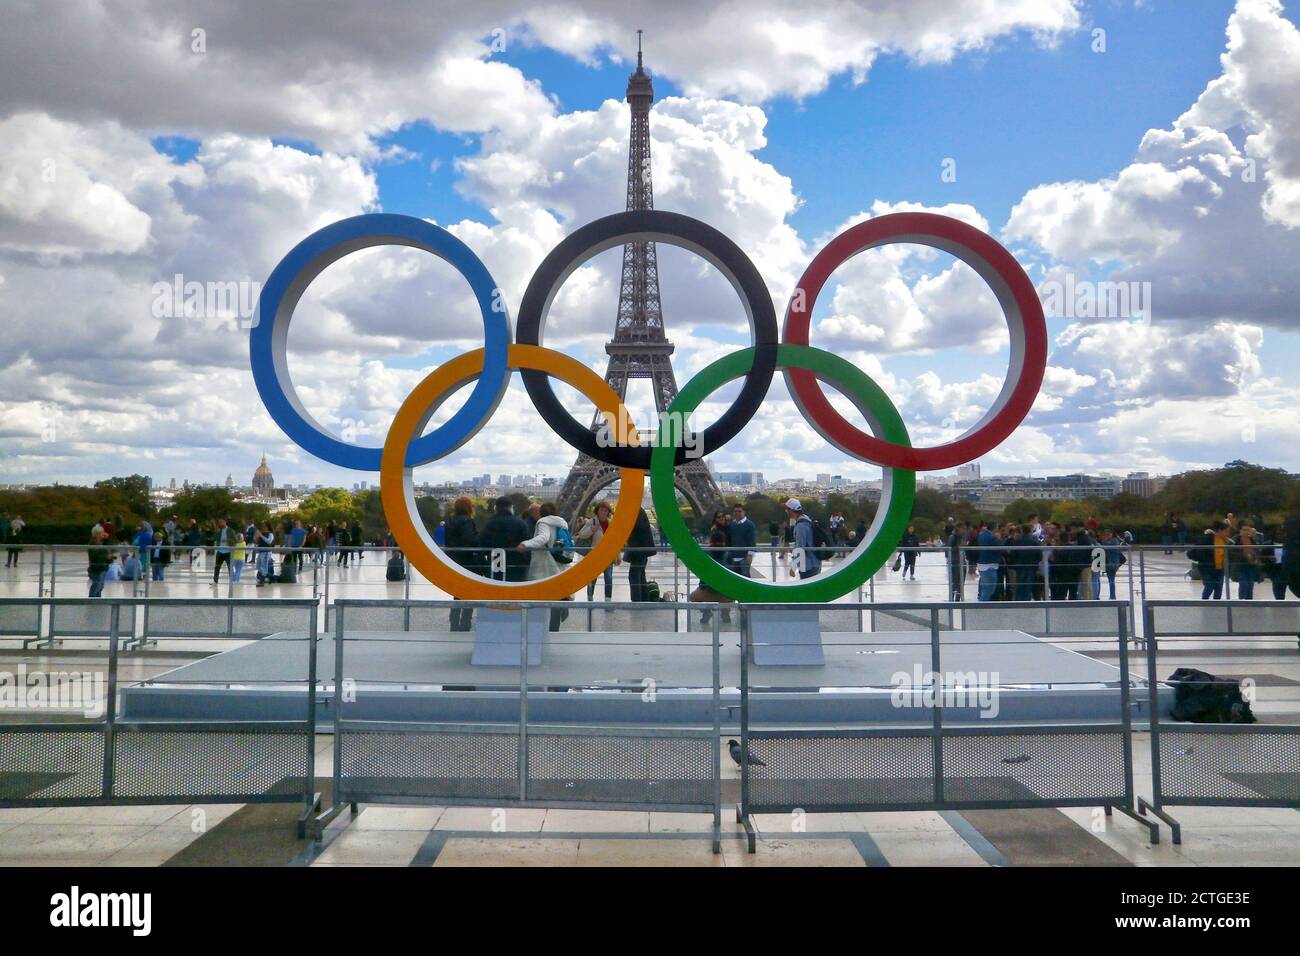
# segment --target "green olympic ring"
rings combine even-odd
[[[762,583],[731,572],[709,555],[691,534],[677,506],[673,472],[676,449],[670,423],[685,419],[714,391],[749,372],[756,351],[751,347],[725,356],[703,369],[685,385],[664,416],[651,458],[651,491],[661,530],[685,565],[708,587],[734,600],[753,603],[778,602],[829,603],[861,584],[884,565],[902,537],[910,519],[915,496],[916,473],[912,470],[884,468],[881,501],[869,532],[843,566],[831,574],[788,584]],[[881,388],[860,369],[835,354],[813,347],[783,344],[778,347],[777,368],[807,369],[842,392],[858,409],[877,438],[910,447],[910,438],[898,411]]]

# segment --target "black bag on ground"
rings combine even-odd
[[[281,562],[279,576],[275,579],[278,583],[297,584],[297,571],[296,562],[291,555]]]
[[[1174,686],[1174,703],[1171,714],[1174,719],[1181,721],[1215,723],[1255,723],[1256,719],[1248,703],[1243,699],[1238,681],[1228,678],[1221,678],[1195,668],[1178,668],[1166,680]]]
[[[405,566],[403,557],[400,555],[394,555],[388,559],[386,573],[386,579],[389,581],[401,581],[405,580]]]
[[[659,602],[661,599],[660,585],[655,581],[646,581],[644,587],[644,601],[649,602]]]

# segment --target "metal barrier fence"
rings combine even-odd
[[[79,609],[104,616],[107,657],[100,694],[98,674],[67,675],[65,671],[34,682],[28,673],[13,682],[15,697],[26,697],[33,687],[43,688],[40,697],[22,711],[46,709],[52,719],[0,721],[0,807],[100,806],[209,803],[304,803],[298,836],[305,836],[306,821],[320,801],[315,793],[316,669],[316,601],[275,601],[281,615],[296,614],[306,652],[307,688],[304,719],[289,721],[242,721],[126,719],[118,715],[123,618],[144,598],[57,598],[60,611]],[[198,622],[214,607],[238,617],[254,609],[265,611],[266,601],[154,599],[145,600],[145,608],[183,620],[197,614],[190,636],[210,637]],[[0,617],[11,619],[16,612],[50,603],[51,599],[0,599]],[[71,701],[83,711],[79,719],[63,705]],[[53,677],[75,677],[81,680],[54,683]]]
[[[741,656],[741,800],[737,819],[745,825],[751,853],[755,848],[754,813],[993,809],[1100,805],[1108,815],[1116,808],[1148,828],[1153,842],[1159,842],[1158,825],[1137,815],[1132,751],[1130,681],[1127,663],[1127,605],[1123,602],[1098,602],[1088,605],[1112,616],[1110,639],[1118,650],[1119,676],[1113,721],[1039,721],[985,725],[964,706],[957,721],[945,720],[945,696],[956,700],[963,683],[950,684],[943,671],[944,615],[966,611],[962,604],[949,602],[926,605],[876,605],[875,612],[927,616],[929,674],[918,684],[913,678],[889,688],[921,702],[929,720],[805,728],[787,720],[755,722],[752,711],[765,690],[754,686],[750,658],[758,649],[753,635],[755,612],[784,610],[780,605],[749,605],[742,607]],[[828,690],[821,675],[815,692]],[[793,678],[781,678],[787,692]],[[948,630],[950,651],[956,634]]]
[[[1220,723],[1162,722],[1158,708],[1153,705],[1150,725],[1153,795],[1151,802],[1139,799],[1139,813],[1150,812],[1171,827],[1173,843],[1181,843],[1181,824],[1163,809],[1169,806],[1300,808],[1300,724],[1292,714],[1292,723]],[[1257,641],[1282,638],[1278,645],[1288,647],[1292,638],[1300,638],[1300,604],[1292,602],[1152,601],[1144,606],[1147,673],[1153,700],[1175,691],[1162,683],[1157,673],[1162,638],[1182,639],[1211,655],[1213,651],[1199,638],[1227,636],[1248,637]]]
[[[643,678],[609,684],[581,671],[593,653],[606,661],[641,646],[634,640],[554,631],[546,637],[546,654],[562,658],[560,647],[570,647],[567,659],[549,667],[536,661],[537,619],[531,615],[584,611],[582,603],[427,602],[343,600],[336,602],[334,657],[334,803],[317,818],[316,837],[348,805],[354,815],[360,802],[472,806],[666,810],[712,813],[713,852],[721,853],[720,646],[716,619],[710,642],[674,640],[674,648],[690,647],[708,655],[708,684],[693,686],[653,683],[650,696]],[[461,692],[467,716],[475,712],[472,695],[516,698],[517,719],[466,719],[453,722],[359,720],[348,715],[364,694],[393,681],[366,675],[370,649],[396,643],[407,646],[417,640],[431,673],[402,677],[406,689],[416,682],[443,692]],[[520,653],[514,664],[490,668],[494,673],[467,687],[461,666],[469,655],[470,632],[461,640],[399,634],[414,620],[421,624],[465,611],[510,615],[501,633],[510,636],[518,619],[518,639],[506,642]],[[539,721],[530,717],[530,708],[562,696],[571,704],[592,691],[639,702],[646,716],[625,721]],[[687,695],[709,693],[703,721],[693,725],[655,722],[653,704],[672,694]],[[644,604],[612,608],[645,610]]]

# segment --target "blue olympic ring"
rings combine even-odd
[[[383,448],[349,444],[328,433],[303,406],[293,386],[287,366],[287,334],[293,311],[306,288],[327,266],[352,252],[379,245],[402,245],[421,249],[445,260],[467,280],[479,304],[485,331],[484,368],[465,404],[443,424],[409,445],[405,460],[411,468],[445,456],[467,442],[496,409],[509,382],[508,350],[511,343],[510,323],[500,291],[483,263],[464,243],[445,230],[416,217],[393,214],[366,214],[342,220],[320,229],[295,246],[273,270],[259,297],[258,320],[250,333],[250,358],[254,380],[263,403],[274,421],[297,444],[320,459],[350,469],[379,472]]]

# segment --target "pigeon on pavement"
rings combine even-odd
[[[741,747],[738,741],[733,739],[728,741],[728,749],[731,757],[737,766],[742,766],[742,752]],[[746,752],[744,755],[748,764],[752,766],[766,766],[765,762],[755,756],[751,753]]]

